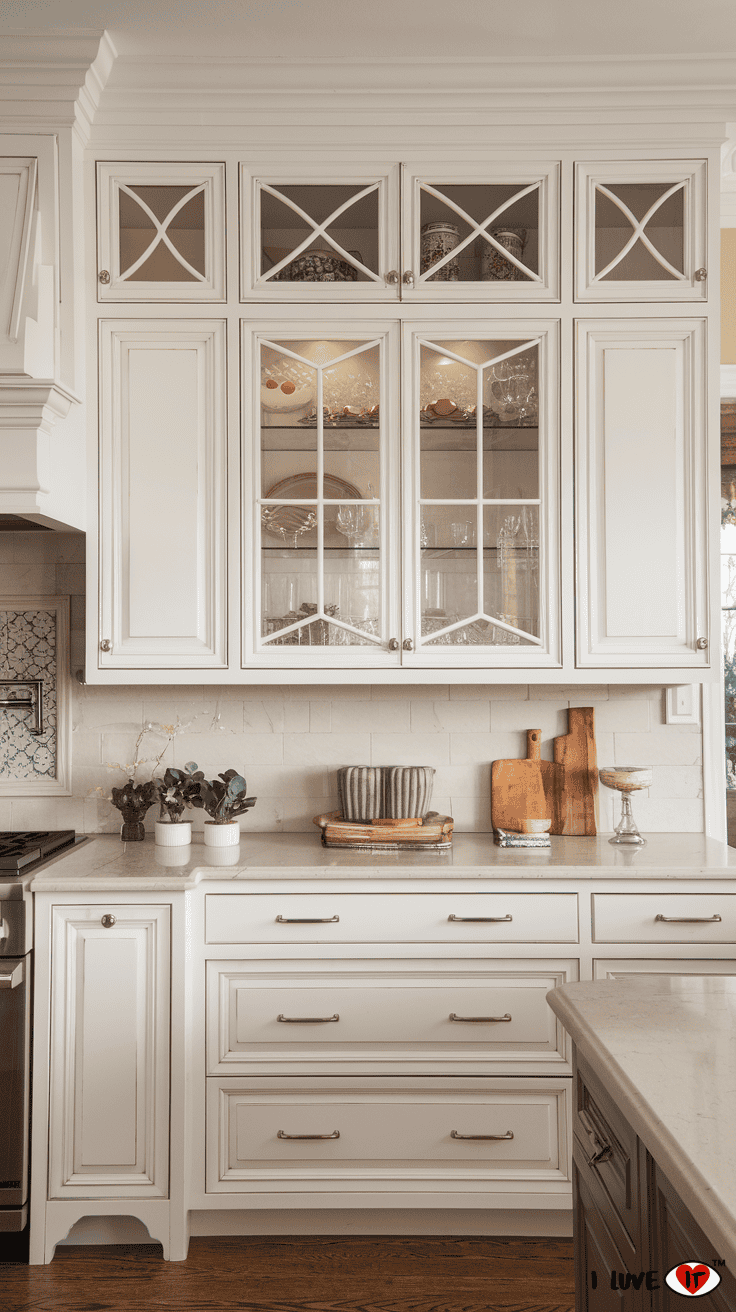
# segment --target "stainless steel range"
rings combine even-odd
[[[42,865],[58,852],[81,841],[72,831],[0,832],[0,1259],[24,1260],[28,1213],[29,1123],[30,1100],[30,1037],[32,970],[32,900],[26,876]]]

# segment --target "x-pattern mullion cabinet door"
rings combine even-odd
[[[406,164],[402,166],[402,300],[407,304],[419,302],[475,302],[496,304],[559,301],[559,209],[560,165],[549,161],[484,161],[468,164],[435,162],[429,167]]]
[[[477,319],[451,319],[404,324],[403,360],[405,372],[403,494],[404,614],[403,664],[412,667],[552,668],[560,664],[559,597],[559,504],[560,490],[558,416],[559,322],[554,320],[493,320],[480,329]]]
[[[577,663],[581,667],[634,667],[675,666],[703,669],[710,665],[708,621],[705,426],[706,391],[705,379],[706,320],[696,318],[581,319],[576,326],[577,367],[575,456],[576,532]]]
[[[395,163],[368,168],[328,163],[306,167],[303,162],[276,170],[272,166],[261,170],[241,165],[241,299],[297,303],[396,302],[399,298],[399,165]]]
[[[708,295],[706,161],[659,160],[580,162],[575,167],[576,256],[575,297],[579,302],[634,301],[639,302],[706,301]]]
[[[348,320],[342,315],[326,319],[242,321],[243,429],[243,657],[246,667],[340,669],[397,666],[401,658],[399,589],[400,511],[398,324],[372,320]]]
[[[221,163],[175,163],[129,162],[97,164],[98,254],[97,289],[99,302],[225,302],[225,165]]]

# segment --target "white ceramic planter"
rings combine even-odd
[[[157,845],[165,847],[182,847],[191,844],[192,831],[190,822],[171,823],[156,821],[155,826],[155,841]]]
[[[239,821],[235,820],[224,824],[212,821],[206,821],[204,827],[204,844],[211,847],[229,847],[239,844],[240,836]]]

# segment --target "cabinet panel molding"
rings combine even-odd
[[[101,668],[222,668],[226,666],[226,496],[225,323],[218,320],[102,320],[100,327],[101,390],[99,619],[99,664]]]
[[[52,926],[52,1033],[50,1082],[49,1197],[58,1198],[77,1197],[82,1189],[88,1197],[166,1197],[168,1191],[169,1033],[169,906],[105,906],[54,907]],[[114,914],[117,922],[109,929],[100,924],[103,911]]]
[[[577,658],[578,667],[708,667],[707,528],[705,521],[705,320],[582,320],[577,323],[576,498]]]

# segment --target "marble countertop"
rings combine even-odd
[[[550,1006],[684,1202],[713,1244],[713,1255],[725,1258],[731,1270],[736,1269],[736,978],[720,976],[645,976],[562,985],[547,995]]]
[[[73,851],[56,857],[27,877],[31,891],[70,891],[113,890],[182,891],[204,880],[392,880],[465,879],[469,880],[630,879],[733,879],[736,875],[736,850],[697,834],[654,835],[645,847],[632,853],[612,846],[606,837],[552,837],[550,849],[500,849],[488,833],[456,833],[450,852],[367,853],[323,848],[316,833],[243,833],[238,848],[214,850],[195,840],[190,847],[169,849],[156,846],[150,834],[143,843],[122,844],[117,835],[96,835]]]

